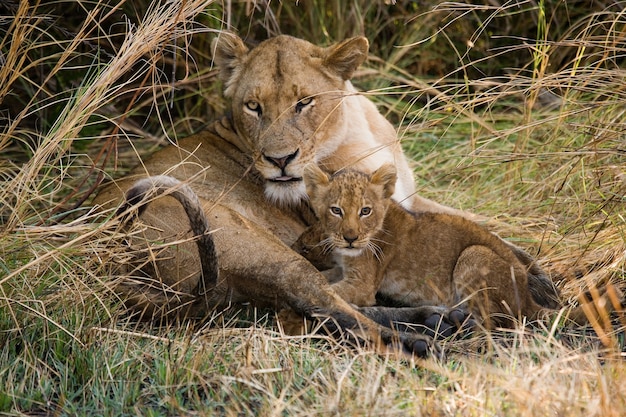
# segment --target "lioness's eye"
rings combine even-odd
[[[261,104],[255,101],[249,101],[244,104],[245,108],[244,110],[245,110],[257,117],[261,116],[262,112]]]
[[[362,207],[359,214],[362,217],[366,217],[370,215],[372,211],[373,210],[369,207]]]
[[[342,209],[339,207],[335,206],[331,206],[330,208],[330,212],[334,215],[340,217],[344,216],[343,215]]]
[[[308,97],[298,101],[296,104],[296,113],[300,113],[304,107],[308,106],[312,104],[314,100],[310,97]]]

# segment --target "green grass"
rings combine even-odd
[[[280,31],[324,44],[363,32],[371,41],[371,57],[354,80],[397,127],[407,153],[413,158],[420,192],[438,201],[482,214],[490,227],[536,254],[558,281],[565,302],[575,302],[579,292],[609,283],[625,289],[626,202],[624,26],[623,3],[595,2],[593,9],[557,1],[465,4],[399,2],[396,6],[362,0],[348,3],[335,1],[238,3],[229,11],[218,2],[189,0],[181,11],[157,2],[78,2],[31,5],[9,0],[0,11],[0,83],[0,185],[0,415],[307,415],[618,416],[626,413],[624,323],[617,320],[615,333],[581,332],[556,322],[525,332],[520,329],[445,344],[448,360],[412,363],[342,346],[334,340],[281,335],[271,312],[233,309],[206,322],[159,326],[131,321],[112,289],[118,277],[110,275],[110,264],[124,259],[115,225],[91,212],[87,201],[99,181],[123,175],[138,157],[197,130],[226,110],[208,49],[213,32],[229,22],[253,43]],[[544,102],[546,92],[553,92],[558,99]]]

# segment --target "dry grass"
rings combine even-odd
[[[229,10],[212,1],[118,3],[106,1],[64,4],[71,10],[59,21],[49,6],[10,1],[0,8],[0,119],[0,184],[0,356],[0,413],[10,414],[283,415],[529,415],[616,416],[625,414],[624,322],[585,331],[570,328],[555,320],[542,326],[447,343],[448,361],[413,363],[346,348],[332,340],[286,337],[275,330],[271,312],[227,311],[207,323],[160,327],[129,321],[110,287],[115,282],[106,265],[121,258],[115,223],[92,212],[85,203],[99,181],[121,174],[143,154],[196,130],[225,109],[208,53],[211,32],[224,26],[223,19],[258,40],[279,30],[321,43],[364,32],[372,42],[372,56],[356,81],[396,125],[409,153],[415,160],[420,191],[436,200],[482,214],[499,233],[535,253],[559,282],[564,301],[577,302],[579,293],[609,283],[625,288],[626,222],[624,215],[626,185],[624,31],[623,3],[597,4],[593,12],[570,7],[564,15],[563,2],[485,2],[484,6],[442,2],[434,10],[418,9],[414,1],[392,6],[358,0],[348,8],[329,1],[271,4],[246,1]],[[71,13],[83,13],[78,22],[71,21]]]

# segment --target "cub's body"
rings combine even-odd
[[[320,221],[302,235],[296,245],[315,263],[331,250],[340,256],[339,261],[342,271],[342,279],[332,284],[333,289],[348,302],[361,306],[374,304],[377,293],[407,306],[434,303],[449,305],[467,305],[475,316],[482,318],[486,325],[510,326],[515,318],[523,316],[534,318],[543,309],[533,299],[529,290],[527,270],[507,244],[484,228],[462,217],[443,213],[411,213],[392,200],[395,181],[395,167],[385,165],[370,175],[355,171],[346,171],[330,176],[313,166],[308,168],[305,174],[305,181],[312,206]]]

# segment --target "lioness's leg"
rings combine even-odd
[[[371,344],[379,351],[385,351],[391,346],[398,347],[407,352],[421,356],[425,356],[432,352],[439,354],[439,349],[431,337],[422,334],[397,332],[373,321],[343,300],[331,289],[324,276],[307,261],[281,242],[278,238],[232,210],[225,207],[205,202],[204,207],[212,226],[216,231],[210,235],[214,238],[220,272],[218,283],[214,288],[198,290],[200,267],[197,250],[193,241],[181,241],[171,246],[170,257],[157,259],[153,264],[154,274],[163,278],[152,281],[150,288],[137,287],[129,299],[146,304],[141,307],[156,312],[168,312],[172,310],[178,315],[199,317],[231,302],[251,301],[280,308],[286,307],[312,319],[328,318],[327,327],[343,331]],[[186,226],[165,221],[160,217],[164,208],[158,199],[148,205],[140,220],[154,233],[157,241],[165,241],[189,228],[188,221]],[[175,278],[163,277],[165,272],[177,269],[185,268],[186,285],[177,287]],[[184,219],[186,215],[180,205],[167,204],[168,219]],[[178,263],[177,254],[185,254],[185,265]],[[177,288],[176,292],[166,290],[166,286]],[[159,282],[163,284],[163,288],[158,287]]]
[[[332,330],[346,331],[374,345],[382,351],[392,344],[397,344],[406,351],[422,356],[432,351],[439,354],[438,347],[429,336],[416,333],[396,332],[375,322],[348,303],[332,290],[325,277],[305,259],[289,248],[272,234],[250,222],[243,222],[238,213],[212,209],[209,218],[220,222],[221,229],[214,233],[221,273],[225,271],[223,285],[227,288],[227,292],[240,299],[234,301],[255,300],[268,303],[278,309],[288,308],[310,319],[328,319],[325,326]]]
[[[445,306],[424,305],[416,307],[385,307],[381,306],[365,307],[360,307],[358,310],[381,325],[393,328],[399,331],[408,332],[412,332],[417,331],[438,338],[451,336],[459,332],[463,332],[471,330],[475,325],[474,321],[470,316],[469,312],[461,308],[457,308],[451,309]]]

